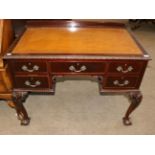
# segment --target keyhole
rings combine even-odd
[[[32,77],[29,79],[32,81],[35,79]]]
[[[121,80],[124,80],[124,77],[121,77]]]
[[[77,66],[81,65],[79,64],[81,63],[77,63]]]

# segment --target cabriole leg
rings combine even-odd
[[[138,92],[133,92],[129,94],[129,98],[131,102],[131,103],[124,117],[123,116],[123,121],[124,125],[132,125],[132,123],[129,116],[130,116],[131,113],[138,107],[142,100],[142,95],[140,91]]]
[[[13,99],[14,103],[18,118],[21,122],[21,125],[28,125],[30,122],[30,118],[29,118],[26,110],[23,104],[23,103],[25,100],[28,94],[27,92],[14,92],[13,95]]]

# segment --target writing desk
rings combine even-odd
[[[11,74],[13,85],[13,100],[14,100],[17,113],[22,125],[29,125],[30,119],[23,105],[24,100],[29,92],[45,92],[54,94],[55,90],[56,78],[60,76],[89,76],[98,78],[99,87],[99,91],[101,94],[112,93],[127,93],[131,101],[131,103],[123,119],[123,124],[128,125],[132,124],[129,116],[134,109],[139,105],[142,99],[142,95],[139,89],[142,79],[149,59],[149,56],[139,43],[124,25],[117,24],[82,22],[69,21],[57,22],[37,22],[31,22],[19,39],[17,39],[4,58],[9,67]]]

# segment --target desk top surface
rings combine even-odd
[[[142,51],[141,50],[130,35],[128,31],[124,28],[102,27],[75,27],[70,27],[28,27],[14,48],[12,52],[14,54],[85,54],[98,55],[96,54],[103,55],[142,55]]]

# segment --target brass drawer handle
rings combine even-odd
[[[74,67],[73,65],[69,67],[69,70],[74,72],[79,73],[87,70],[87,67],[85,65],[81,66],[81,67],[78,71],[75,67],[75,65]]]
[[[26,82],[25,80],[25,85],[28,86],[32,87],[33,88],[37,87],[37,86],[41,85],[41,82],[37,80],[35,83],[36,84],[31,84],[31,82],[27,80]]]
[[[118,71],[123,73],[127,73],[132,71],[133,69],[132,65],[131,67],[130,65],[125,71],[122,66],[119,66],[115,69]]]
[[[130,82],[127,80],[126,79],[123,83],[119,83],[119,82],[120,81],[117,80],[113,81],[113,84],[117,86],[124,87],[122,86],[127,86]]]
[[[34,72],[34,71],[38,71],[39,70],[39,66],[35,65],[34,65],[32,69],[30,69],[25,65],[24,65],[21,67],[23,71]]]

